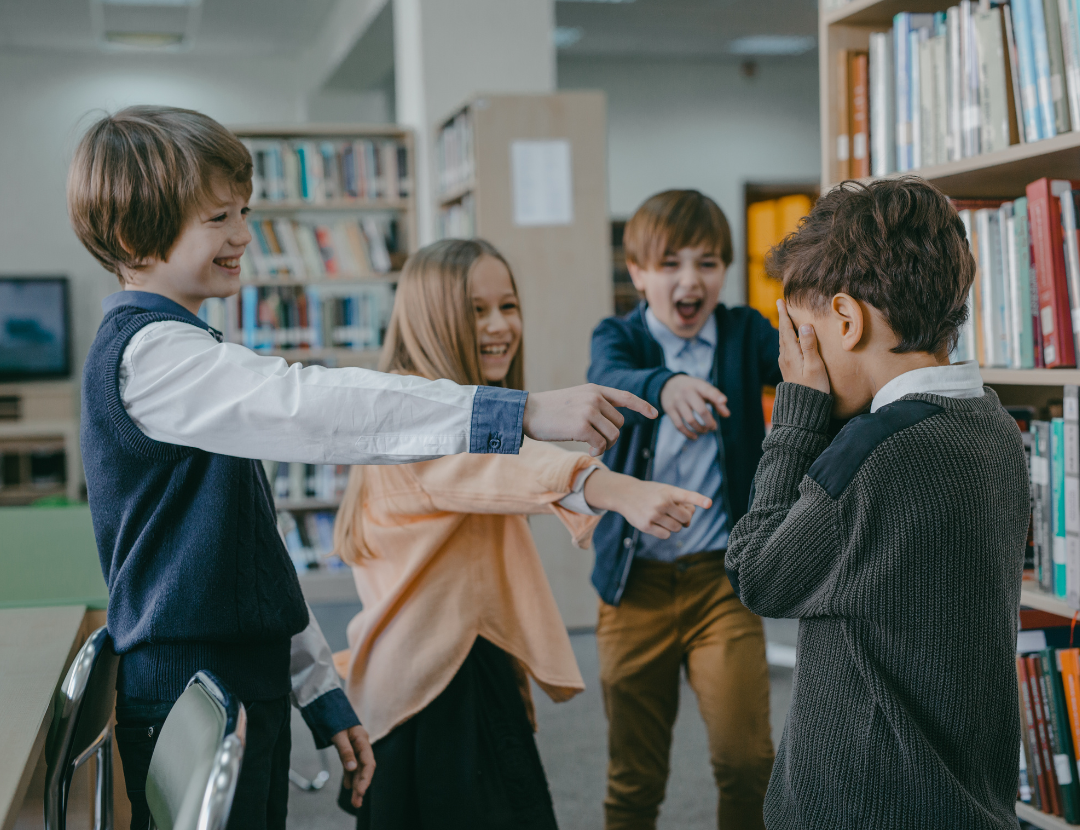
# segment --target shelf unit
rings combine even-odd
[[[1072,179],[1080,177],[1080,133],[1070,132],[1046,140],[1012,145],[1003,150],[889,176],[917,175],[931,182],[950,197],[1011,199],[1023,195],[1027,184],[1043,176]],[[841,50],[868,49],[870,33],[889,30],[897,12],[941,12],[954,3],[949,0],[857,0],[819,13],[819,83],[821,126],[822,193],[834,188],[839,179],[834,154],[838,107],[836,97],[838,57]],[[1080,384],[1080,369],[1043,369],[1021,370],[982,368],[983,382],[993,387],[1005,405],[1027,404],[1042,408],[1061,399],[1063,384]],[[1025,582],[1021,590],[1021,605],[1063,617],[1063,623],[1073,617],[1075,611],[1064,602]],[[1066,830],[1075,826],[1018,801],[1015,812],[1019,818],[1045,830]]]
[[[18,399],[18,419],[0,421],[0,454],[63,450],[65,462],[64,483],[37,485],[27,483],[17,486],[0,487],[0,506],[28,504],[45,497],[61,495],[74,502],[82,499],[83,479],[79,446],[79,423],[77,415],[78,403],[74,383],[70,381],[39,381],[0,385],[0,397]]]

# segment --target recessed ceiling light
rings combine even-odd
[[[796,55],[805,53],[813,49],[816,44],[816,37],[810,36],[757,35],[737,38],[727,44],[726,51],[731,54],[764,56],[773,55]]]
[[[108,43],[128,47],[142,49],[155,49],[180,46],[183,41],[183,35],[178,33],[130,32],[105,32],[105,39]]]
[[[565,49],[577,43],[582,39],[584,32],[580,27],[556,27],[553,33],[553,38],[554,44],[557,49]]]

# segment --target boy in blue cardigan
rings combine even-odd
[[[754,309],[720,305],[719,296],[732,255],[730,227],[718,205],[697,191],[672,190],[649,198],[627,223],[624,238],[630,275],[646,301],[626,317],[605,319],[594,331],[589,380],[630,391],[663,411],[658,423],[629,415],[621,438],[603,459],[611,470],[695,490],[713,498],[713,508],[697,512],[688,529],[666,541],[644,537],[613,512],[602,519],[594,537],[596,560],[592,579],[601,599],[597,635],[602,690],[609,723],[609,763],[604,825],[609,828],[654,828],[666,786],[672,730],[678,705],[680,668],[684,666],[706,724],[713,772],[719,791],[719,828],[762,828],[762,804],[773,760],[768,703],[768,673],[761,620],[742,606],[723,570],[729,530],[747,509],[751,484],[765,435],[761,387],[780,382],[778,332]]]
[[[146,828],[150,819],[144,791],[147,769],[162,724],[193,673],[210,669],[247,708],[246,748],[228,828],[284,828],[287,808],[291,702],[299,706],[320,747],[334,743],[341,756],[357,807],[375,768],[370,744],[338,682],[327,645],[304,604],[297,576],[277,530],[272,494],[259,459],[336,464],[406,463],[461,451],[517,453],[524,433],[541,440],[585,440],[599,453],[614,443],[623,420],[615,408],[628,406],[648,416],[656,413],[633,395],[592,386],[535,395],[493,387],[470,387],[355,369],[304,368],[227,343],[196,315],[204,299],[234,295],[240,288],[239,258],[251,239],[245,218],[251,189],[252,160],[240,141],[215,121],[194,111],[158,107],[133,107],[97,121],[79,143],[68,178],[69,213],[79,239],[124,288],[104,301],[105,315],[85,362],[82,396],[81,443],[96,540],[109,593],[108,626],[119,660],[116,734],[132,809],[132,828]]]

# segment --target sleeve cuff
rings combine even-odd
[[[473,401],[469,453],[517,454],[520,450],[523,434],[523,415],[528,392],[489,386],[478,386]]]
[[[325,693],[300,710],[302,716],[312,733],[317,748],[321,749],[330,746],[332,736],[351,727],[359,725],[360,722],[347,697],[343,690],[339,688]]]
[[[802,385],[783,381],[777,387],[777,392],[772,415],[773,428],[780,426],[795,427],[814,432],[825,433],[829,426],[833,403],[833,396]]]

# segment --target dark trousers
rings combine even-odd
[[[284,696],[273,700],[244,702],[247,715],[247,728],[244,755],[227,830],[285,830],[289,782],[288,777],[291,742],[289,697]],[[146,800],[145,785],[151,759],[159,734],[173,702],[148,701],[117,694],[115,737],[122,761],[128,797],[131,803],[131,830],[144,830],[150,826],[150,815]]]
[[[357,830],[557,830],[551,797],[511,658],[488,640],[477,638],[467,659],[445,690],[420,712],[373,744],[377,770],[357,818]]]

